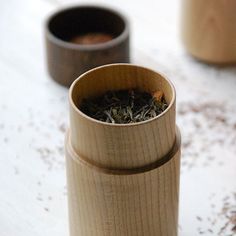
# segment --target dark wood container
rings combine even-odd
[[[49,73],[52,78],[59,83],[65,86],[70,86],[73,81],[80,75],[90,69],[98,66],[106,64],[128,62],[130,61],[129,48],[129,25],[127,19],[121,14],[111,9],[97,6],[75,6],[61,10],[60,10],[51,15],[46,22],[45,30],[46,44],[47,64]],[[87,44],[79,44],[72,42],[73,38],[80,35],[90,34],[93,33],[101,33],[109,35],[113,38],[106,42]]]

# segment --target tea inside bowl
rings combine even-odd
[[[80,35],[78,35],[72,38],[70,41],[72,43],[85,45],[89,45],[96,44],[105,43],[113,39],[113,36],[107,33],[97,32],[93,32],[95,33],[88,33]]]

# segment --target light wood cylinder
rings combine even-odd
[[[114,64],[93,69],[79,77],[72,85],[70,89],[70,128],[67,134],[66,147],[69,213],[70,219],[70,236],[136,236],[140,235],[159,236],[177,236],[180,156],[180,135],[175,123],[175,91],[173,85],[164,77],[158,73],[143,67],[127,64]],[[152,119],[143,122],[131,124],[111,124],[98,121],[85,115],[77,108],[82,99],[101,94],[109,90],[130,89],[137,88],[150,92],[160,89],[164,92],[168,107],[163,113]]]
[[[188,52],[198,59],[211,63],[222,64],[231,64],[236,62],[236,0],[182,0],[182,34],[183,42]]]

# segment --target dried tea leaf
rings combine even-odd
[[[152,95],[146,92],[141,91],[136,89],[127,90],[109,91],[102,95],[97,97],[89,98],[83,100],[79,108],[83,112],[87,115],[95,119],[110,123],[124,124],[144,121],[152,118],[162,113],[168,106],[164,98],[163,92],[158,90]]]
[[[153,97],[158,101],[162,101],[164,95],[163,91],[158,90],[153,93]]]

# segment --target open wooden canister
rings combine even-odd
[[[125,63],[130,61],[129,42],[129,25],[128,21],[124,15],[112,9],[98,6],[85,6],[81,5],[62,9],[57,11],[48,18],[45,25],[46,50],[47,58],[47,65],[50,76],[59,83],[65,86],[70,86],[72,83],[78,76],[92,68],[103,65],[113,63]]]
[[[140,235],[157,236],[177,236],[180,163],[180,133],[176,125],[175,115],[176,99],[175,90],[171,82],[159,73],[146,68],[129,64],[112,64],[93,69],[83,74],[72,84],[69,95],[70,109],[70,127],[67,133],[66,142],[66,152],[70,232],[70,236],[123,236],[127,235],[134,236]],[[82,113],[79,107],[82,99],[101,94],[109,90],[131,89],[136,88],[149,92],[157,89],[163,91],[169,107],[161,114],[149,120],[130,124],[111,124],[96,120]]]

